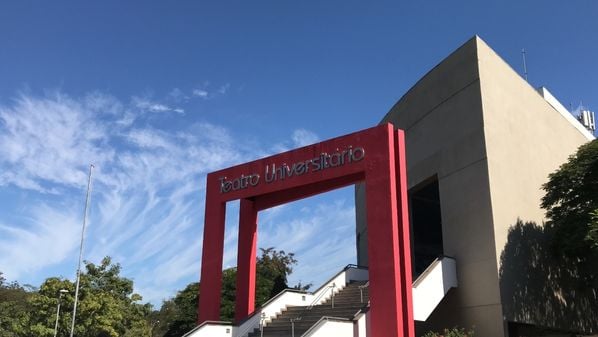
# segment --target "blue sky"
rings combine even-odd
[[[0,269],[8,279],[38,285],[47,277],[58,275],[73,279],[76,266],[88,164],[97,165],[84,259],[96,262],[107,254],[123,265],[123,274],[135,280],[136,290],[155,305],[199,277],[206,173],[291,148],[373,126],[420,77],[474,34],[478,34],[517,71],[522,71],[521,49],[526,48],[530,84],[546,86],[566,106],[576,108],[581,102],[594,111],[598,110],[598,19],[598,1],[573,1],[460,1],[378,2],[350,1],[137,1],[65,2],[3,1],[0,7]],[[355,261],[353,189],[348,188],[260,213],[258,245],[296,252],[299,263],[290,282],[320,283],[344,265]],[[237,204],[229,205],[224,266],[235,265]]]

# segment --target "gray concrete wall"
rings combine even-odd
[[[406,131],[408,178],[409,188],[435,175],[438,177],[442,217],[444,253],[456,258],[459,288],[452,290],[426,323],[417,327],[423,330],[457,326],[468,328],[475,326],[476,335],[485,337],[504,336],[498,279],[498,270],[494,236],[492,208],[485,141],[481,93],[476,50],[481,40],[474,38],[462,46],[423,77],[391,110],[381,122],[389,122]],[[356,191],[357,217],[357,231],[362,239],[358,244],[360,253],[359,264],[367,264],[366,245],[365,241],[364,198],[363,187],[357,186]]]
[[[544,193],[541,188],[548,175],[559,167],[588,138],[568,120],[558,112],[479,38],[474,37],[435,67],[407,92],[382,120],[405,130],[409,188],[413,187],[433,176],[438,176],[442,218],[444,254],[456,257],[459,288],[450,292],[427,322],[418,325],[419,332],[458,325],[465,328],[475,327],[475,335],[489,337],[507,336],[506,321],[589,333],[598,331],[598,296],[594,290],[586,288],[576,278],[577,272],[565,258],[551,256],[543,228],[544,212],[539,205]],[[365,215],[363,186],[356,186],[358,263],[367,265],[367,230]]]
[[[598,330],[598,299],[593,289],[585,289],[575,282],[575,270],[570,270],[571,264],[551,256],[543,229],[544,211],[540,207],[540,201],[545,192],[540,188],[547,180],[548,174],[556,170],[577,148],[589,140],[572,123],[559,113],[531,86],[524,80],[484,43],[479,43],[478,52],[486,148],[492,205],[496,254],[505,316],[507,320],[544,326],[588,332]]]

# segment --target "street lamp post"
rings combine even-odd
[[[54,331],[54,337],[58,336],[57,335],[57,333],[59,318],[61,302],[61,298],[63,294],[68,293],[68,290],[64,289],[60,289],[62,290],[59,290],[58,304],[57,306],[56,319]]]

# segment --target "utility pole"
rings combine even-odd
[[[80,284],[80,280],[82,257],[84,244],[84,240],[86,227],[88,210],[91,190],[91,183],[93,164],[90,164],[89,171],[87,189],[85,206],[84,211],[82,231],[81,237],[79,257],[76,282],[75,297],[73,312],[70,334],[70,337],[73,337],[74,333],[74,329],[77,309],[79,288]]]

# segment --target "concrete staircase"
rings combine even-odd
[[[261,336],[260,323],[264,323],[263,337],[299,337],[304,336],[321,337],[344,336],[368,336],[368,319],[366,314],[369,310],[369,287],[365,287],[368,277],[367,269],[349,264],[314,292],[308,292],[289,289],[284,290],[259,308],[244,321],[237,325],[230,322],[221,322],[207,321],[188,332],[182,337],[257,337]],[[415,321],[426,321],[451,288],[457,287],[456,262],[453,258],[442,256],[435,260],[413,283],[413,312]],[[335,296],[331,297],[331,291],[335,291]],[[362,299],[360,286],[363,290],[363,301]],[[335,285],[343,288],[339,290]]]
[[[299,306],[289,307],[264,327],[263,332],[263,337],[300,337],[319,320],[324,316],[337,318],[352,319],[358,313],[368,305],[369,297],[369,287],[364,286],[368,281],[352,281],[344,288],[337,293],[327,301],[322,304],[311,307],[307,306]],[[258,329],[248,335],[248,337],[260,337],[262,332]],[[363,303],[361,294],[363,289]],[[334,307],[331,303],[334,302]]]

